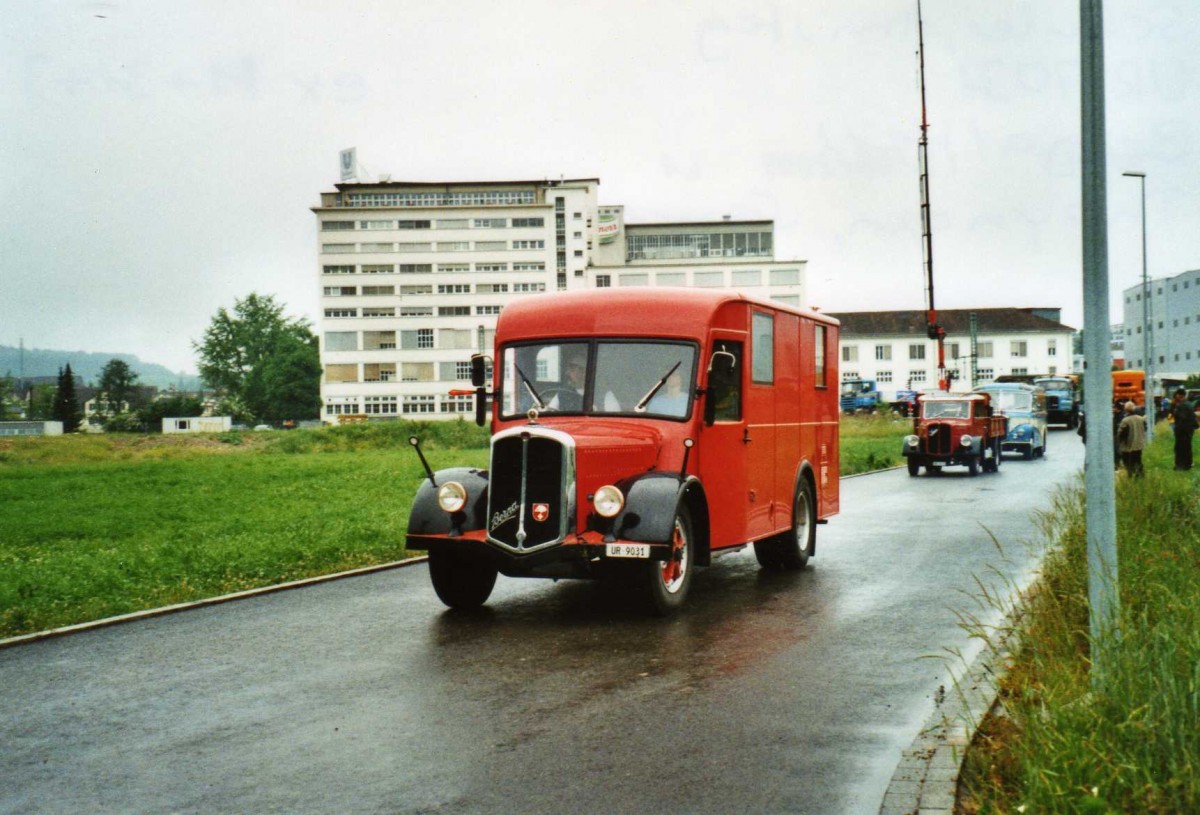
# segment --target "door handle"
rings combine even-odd
[[[746,444],[750,443],[752,440],[750,436],[748,428],[744,428],[743,443]]]

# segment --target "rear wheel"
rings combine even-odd
[[[778,536],[754,543],[756,559],[765,570],[803,570],[815,550],[815,532],[816,526],[815,501],[811,485],[805,479],[798,488],[794,498],[791,530]]]
[[[682,505],[677,509],[672,531],[672,552],[666,561],[648,561],[640,565],[642,569],[641,581],[650,610],[656,615],[665,616],[677,610],[683,603],[692,579],[695,551],[695,545],[690,514],[686,506]]]
[[[488,599],[494,587],[498,572],[495,566],[480,558],[444,549],[434,549],[429,552],[429,570],[434,589],[440,600],[449,608],[464,609],[478,608]]]

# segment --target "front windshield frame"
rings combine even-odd
[[[691,419],[695,406],[696,380],[701,348],[696,341],[662,338],[582,337],[554,337],[505,343],[499,350],[498,378],[496,394],[501,420],[509,420],[526,416],[533,405],[533,398],[518,372],[530,378],[529,386],[539,394],[544,406],[537,411],[540,418],[575,415],[634,417],[683,422]],[[587,359],[581,397],[574,397],[568,392],[567,357],[576,366],[580,355]],[[677,361],[681,364],[640,412],[635,410],[636,406]],[[668,400],[668,384],[682,387],[682,394]]]
[[[1032,413],[1034,409],[1034,393],[1029,391],[1011,390],[988,391],[991,397],[993,409],[1003,414],[1016,413]]]
[[[962,400],[947,399],[943,400],[931,400],[922,402],[922,418],[931,419],[967,419],[971,418],[973,400],[961,399]]]

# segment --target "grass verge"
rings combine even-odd
[[[465,422],[414,423],[401,421],[284,432],[158,436],[122,435],[3,438],[0,446],[0,638],[400,559],[409,556],[402,544],[410,505],[423,472],[407,441],[418,434],[433,467],[487,466],[487,432]],[[843,474],[891,466],[908,423],[863,415],[842,422]]]
[[[1084,496],[1081,484],[1060,493],[1046,519],[1057,543],[1044,562],[1044,575],[1019,626],[1011,664],[1002,682],[1000,710],[986,719],[967,754],[957,811],[970,815],[1001,813],[1200,813],[1200,534],[1200,504],[1196,501],[1197,474],[1172,471],[1171,433],[1165,425],[1146,457],[1146,477],[1139,479],[1118,478],[1117,501],[1121,636],[1104,659],[1105,673],[1096,684],[1091,675]]]

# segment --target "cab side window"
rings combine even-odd
[[[752,379],[755,384],[773,384],[774,378],[773,358],[774,344],[774,318],[772,314],[758,312],[754,312],[752,316]]]
[[[709,397],[715,401],[715,421],[741,421],[741,389],[743,352],[742,343],[730,341],[718,341],[714,346],[708,384]]]

